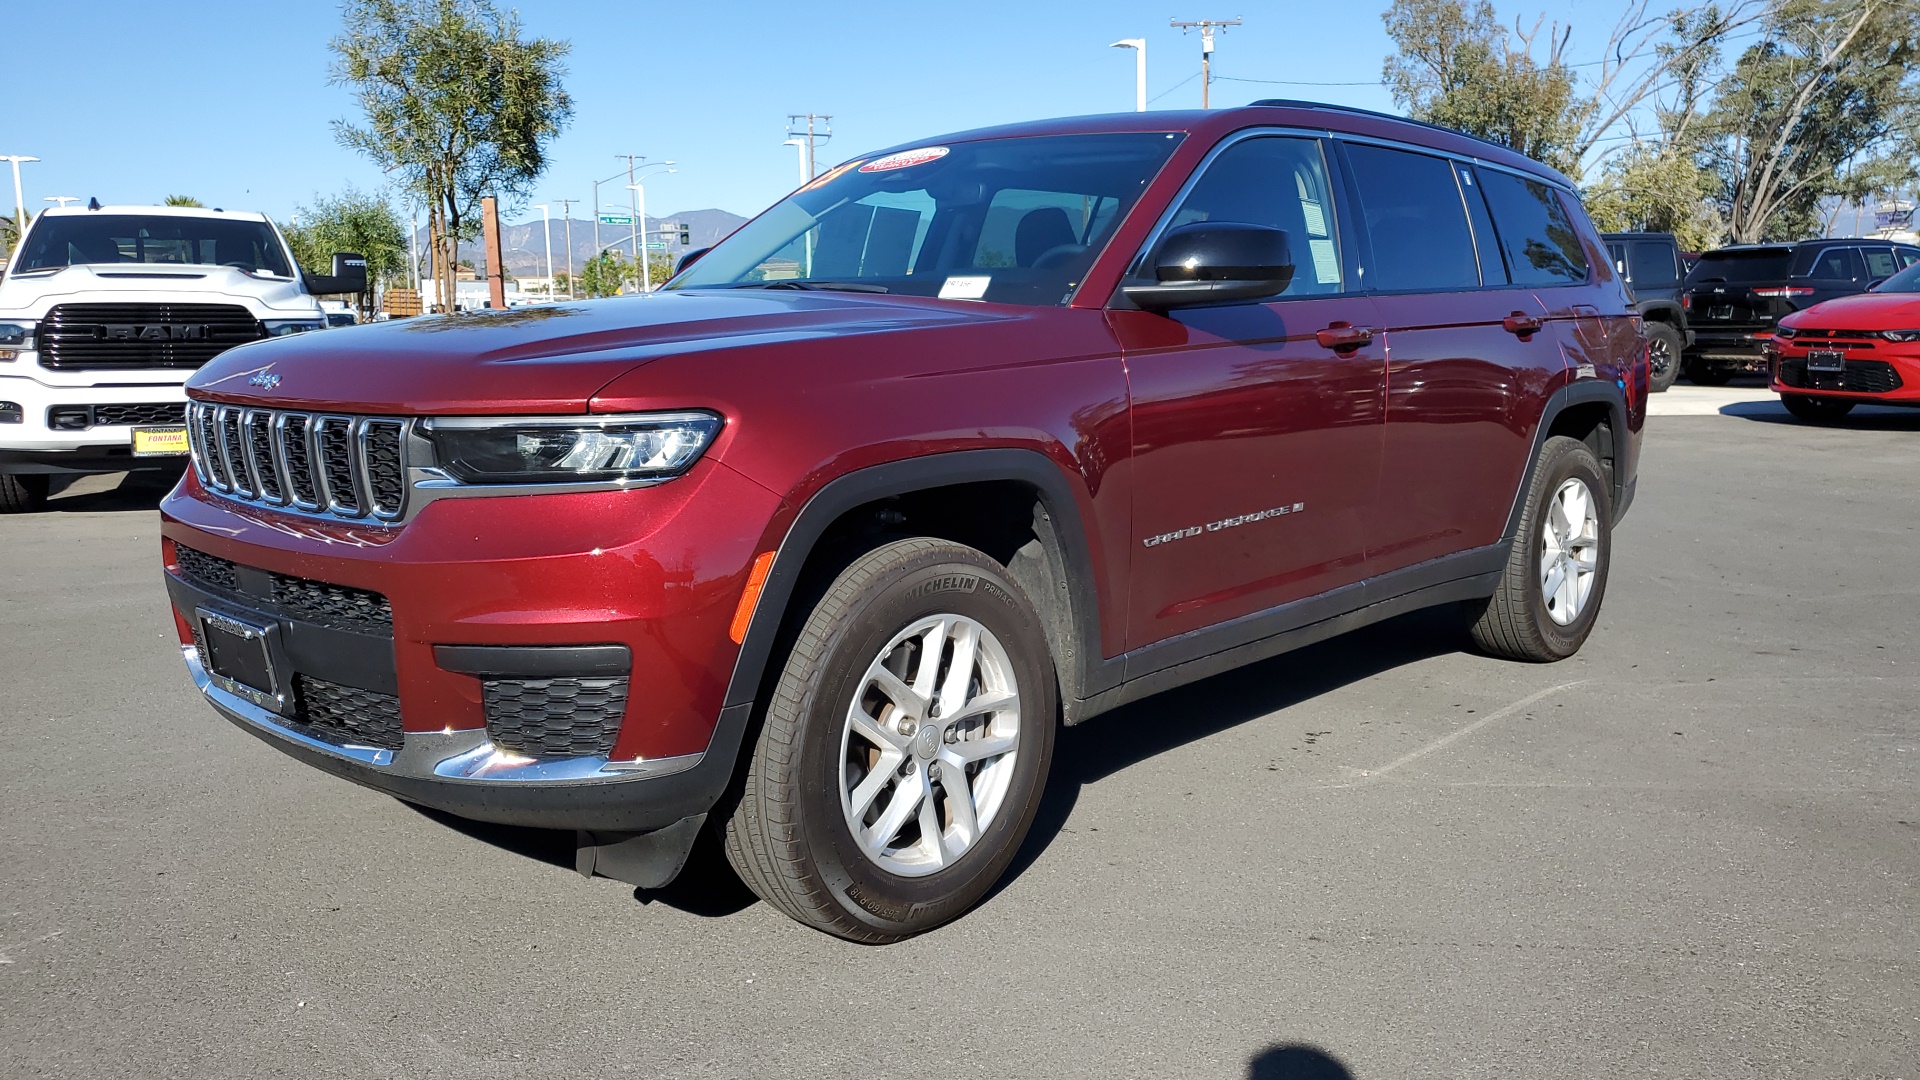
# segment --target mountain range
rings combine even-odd
[[[647,217],[648,228],[655,231],[654,242],[666,241],[666,254],[676,256],[685,250],[710,246],[734,231],[749,219],[723,210],[708,208]],[[539,218],[531,221],[501,226],[502,259],[509,273],[516,277],[545,276],[547,255]],[[594,220],[575,218],[570,221],[572,265],[576,273],[596,254]],[[550,221],[553,265],[556,273],[565,273],[568,263],[568,222],[556,217]],[[600,225],[598,237],[602,248],[617,247],[630,254],[632,229],[629,225]],[[460,244],[460,258],[480,268],[484,263],[484,247],[480,240]],[[673,227],[678,224],[688,225],[690,243],[683,248]],[[417,240],[423,250],[427,245],[427,229],[420,229]],[[623,209],[607,209],[603,213],[624,215]],[[670,234],[662,238],[657,231],[665,229]]]

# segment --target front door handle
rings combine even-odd
[[[1373,328],[1355,326],[1348,322],[1340,321],[1332,324],[1327,328],[1316,331],[1316,340],[1322,347],[1341,353],[1354,351],[1371,343],[1377,331]]]
[[[1515,311],[1503,319],[1503,328],[1508,332],[1514,334],[1524,341],[1544,328],[1544,320],[1537,316],[1529,315],[1525,312]]]

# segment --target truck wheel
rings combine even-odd
[[[34,512],[44,509],[49,493],[49,476],[37,474],[0,474],[0,513],[17,513]]]
[[[1819,424],[1834,424],[1850,413],[1856,403],[1851,401],[1816,398],[1806,395],[1782,393],[1781,398],[1782,404],[1791,415],[1804,422]]]
[[[1574,655],[1590,633],[1603,599],[1610,557],[1611,494],[1598,459],[1583,441],[1557,435],[1546,440],[1537,461],[1509,561],[1495,594],[1485,602],[1471,631],[1475,643],[1489,654],[1522,661],[1552,662]]]
[[[1650,369],[1649,392],[1658,393],[1668,390],[1678,378],[1684,346],[1684,339],[1680,331],[1669,323],[1649,322],[1645,326],[1649,339],[1649,353]]]
[[[935,539],[917,538],[890,543],[861,557],[834,580],[794,640],[749,761],[741,798],[725,829],[730,864],[756,895],[800,922],[852,941],[886,944],[932,929],[962,915],[998,882],[1031,826],[1048,771],[1057,713],[1055,677],[1043,624],[1028,597],[997,562],[975,549]]]
[[[1733,377],[1733,369],[1728,365],[1698,357],[1690,357],[1683,362],[1684,373],[1691,382],[1697,385],[1715,387],[1727,385]]]

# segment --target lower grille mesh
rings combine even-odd
[[[482,686],[487,729],[494,744],[511,753],[538,759],[569,757],[607,756],[616,741],[625,710],[629,677],[486,680]]]
[[[1779,378],[1782,385],[1804,389],[1835,390],[1859,393],[1886,393],[1901,388],[1903,384],[1898,372],[1886,361],[1849,359],[1841,372],[1809,372],[1805,359],[1785,359],[1779,363]]]
[[[326,681],[304,674],[295,675],[296,704],[297,708],[295,726],[305,734],[336,745],[365,746],[396,751],[402,748],[403,740],[398,697]]]

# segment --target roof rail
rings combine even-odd
[[[1281,107],[1306,110],[1330,111],[1389,120],[1446,133],[1486,144],[1510,153],[1518,153],[1510,148],[1485,138],[1444,126],[1393,114],[1344,105],[1303,100],[1273,98],[1253,101],[1249,106]]]

